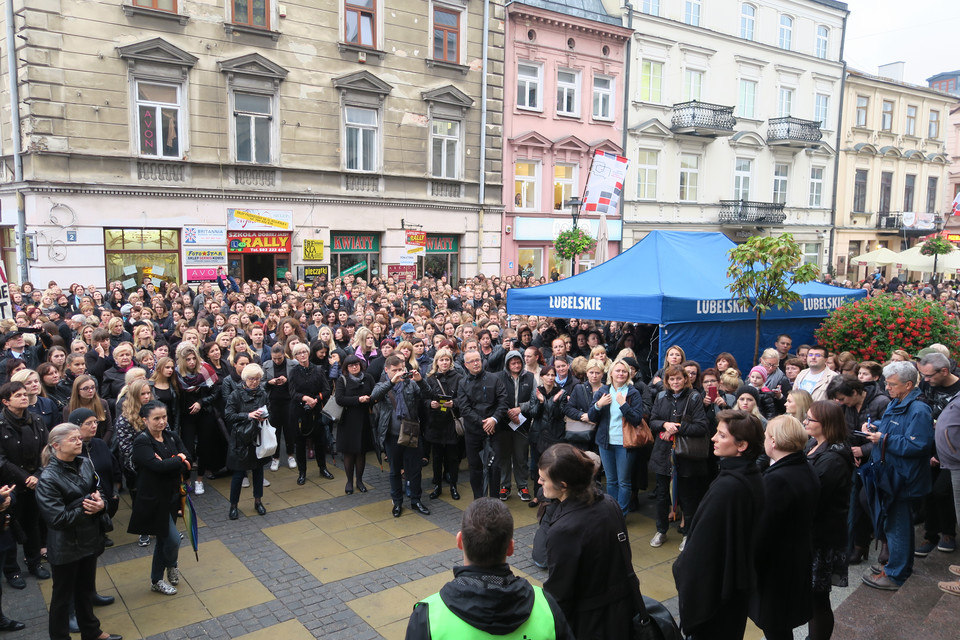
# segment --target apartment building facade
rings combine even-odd
[[[13,0],[19,117],[10,111],[10,79],[4,71],[0,124],[4,165],[13,166],[12,134],[20,123],[24,179],[17,183],[7,167],[0,191],[4,248],[8,249],[20,197],[33,250],[28,263],[31,280],[66,279],[101,285],[111,281],[136,282],[145,275],[180,280],[209,280],[221,264],[242,278],[281,277],[289,270],[306,279],[350,273],[366,278],[428,273],[453,279],[499,268],[504,11],[501,1],[434,0],[387,5],[377,0],[331,0],[286,4],[273,0],[104,0],[92,4],[52,0]],[[408,259],[408,231],[426,232],[426,255]],[[488,100],[482,101],[485,70]]]

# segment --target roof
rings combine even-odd
[[[941,79],[955,77],[960,76],[960,70],[955,70],[953,71],[949,71],[941,72],[930,77],[925,80],[928,82],[936,81]]]
[[[839,9],[844,11],[848,11],[848,4],[834,0],[811,0],[812,3],[824,5],[832,8]]]
[[[617,26],[622,26],[621,17],[609,15],[604,8],[601,0],[523,0],[507,3],[511,4],[519,4],[539,8],[564,15]]]
[[[948,101],[953,102],[957,100],[957,96],[930,87],[925,85],[918,85],[906,82],[883,77],[867,73],[848,67],[847,71],[848,75],[910,89],[934,94]]]

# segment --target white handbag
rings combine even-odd
[[[276,432],[276,428],[272,426],[269,419],[262,421],[259,443],[256,449],[256,455],[257,459],[262,459],[271,457],[277,452],[278,442]]]

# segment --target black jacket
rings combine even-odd
[[[850,446],[860,446],[862,450],[862,458],[865,460],[869,459],[873,446],[872,442],[861,436],[853,435],[852,431],[861,431],[863,425],[869,418],[871,422],[878,423],[891,399],[885,393],[880,383],[876,382],[867,382],[865,386],[865,398],[859,411],[852,407],[844,406],[844,415],[847,427],[850,432]]]
[[[42,474],[36,488],[36,500],[40,514],[47,526],[47,553],[49,562],[54,565],[70,563],[102,552],[104,539],[100,526],[100,514],[85,514],[81,503],[85,497],[98,490],[93,464],[89,459],[79,457],[70,462],[64,462],[53,456]]]
[[[260,386],[252,390],[245,386],[234,389],[226,401],[224,417],[229,433],[227,455],[226,459],[228,468],[232,470],[253,470],[257,465],[256,447],[259,440],[258,434],[252,441],[245,441],[239,434],[240,429],[252,421],[248,414],[266,405],[268,401],[267,392]]]
[[[39,417],[25,410],[23,418],[17,418],[6,409],[0,409],[0,484],[16,484],[19,491],[25,489],[25,481],[31,475],[39,477],[42,473],[40,456],[43,448],[47,444],[48,432]]]
[[[565,411],[568,400],[568,393],[560,387],[556,387],[548,394],[542,385],[532,391],[528,401],[521,405],[523,415],[527,417],[530,422],[529,429],[529,442],[534,444],[541,453],[554,444],[564,441],[565,429]],[[544,397],[543,402],[538,398],[538,392]],[[559,392],[561,398],[554,400]]]
[[[330,386],[327,378],[320,367],[316,365],[303,366],[298,363],[290,368],[288,383],[291,399],[291,407],[299,408],[302,402],[302,397],[306,395],[318,399],[317,408],[318,412],[330,395]]]
[[[854,466],[852,453],[848,446],[839,444],[829,445],[825,443],[812,455],[807,455],[820,480],[821,490],[814,523],[814,548],[845,550],[847,546],[847,519]],[[808,452],[815,444],[815,440],[806,447]]]
[[[497,374],[482,371],[475,376],[468,374],[460,382],[455,401],[460,411],[464,424],[465,431],[477,435],[483,435],[482,424],[483,420],[490,417],[494,418],[497,423],[497,429],[510,428],[505,424],[508,405],[507,392],[502,380]]]
[[[532,373],[522,369],[518,379],[516,379],[506,369],[496,374],[503,383],[507,396],[508,409],[518,407],[527,402],[530,398],[532,393],[536,387],[535,381]]]
[[[182,474],[188,471],[187,466],[177,454],[186,452],[182,442],[178,436],[168,429],[163,432],[163,443],[159,442],[146,430],[137,435],[133,443],[133,459],[137,472],[137,498],[133,506],[128,528],[128,533],[140,535],[158,535],[167,532],[171,516],[175,521],[180,505],[180,485]]]
[[[368,374],[362,372],[360,381],[353,380],[348,373],[339,377],[335,386],[335,395],[337,402],[342,408],[340,420],[337,426],[337,436],[336,445],[339,452],[347,454],[363,453],[368,448],[363,445],[370,442],[371,414],[373,403],[369,401],[365,403],[358,402],[361,396],[370,396],[374,390],[375,384],[373,378]]]
[[[460,412],[456,402],[456,397],[463,375],[452,368],[444,373],[438,372],[426,379],[428,388],[427,401],[439,400],[440,396],[450,396],[453,400],[454,407],[445,411],[441,409],[431,409],[426,413],[428,417],[426,435],[428,441],[446,445],[456,445],[458,441],[458,436],[455,429],[454,420],[455,416],[459,417]]]
[[[530,617],[535,597],[533,589],[527,580],[513,575],[508,564],[492,567],[460,566],[454,567],[454,579],[442,587],[439,593],[445,605],[459,618],[482,632],[497,635],[503,635],[513,632]],[[407,625],[406,640],[431,640],[428,605],[424,603],[416,605]],[[574,640],[574,636],[555,600],[545,591],[546,598],[554,617],[556,640]]]
[[[664,422],[680,422],[681,426],[676,436],[695,438],[706,438],[708,433],[708,425],[701,395],[692,389],[686,388],[676,397],[669,391],[660,392],[655,401],[651,413],[650,428],[654,439],[654,443],[650,466],[655,473],[668,476],[672,474],[671,455],[674,441],[661,439],[660,434],[664,432]],[[685,477],[696,476],[706,476],[709,471],[709,460],[694,460],[675,456],[678,475]]]
[[[757,575],[757,585],[750,602],[750,616],[759,628],[767,630],[793,628],[805,623],[812,617],[812,602],[811,579],[813,556],[813,522],[820,493],[819,479],[801,451],[786,456],[763,471],[764,507],[758,524],[755,563]]]

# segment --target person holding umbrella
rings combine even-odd
[[[482,358],[479,352],[474,351],[464,355],[464,365],[468,373],[461,381],[457,390],[456,401],[464,424],[466,455],[468,462],[471,486],[475,500],[488,495],[498,497],[500,474],[496,441],[494,436],[498,428],[511,428],[506,424],[508,403],[506,388],[498,375],[483,370]]]
[[[174,522],[180,507],[180,485],[183,474],[190,473],[191,467],[185,448],[179,436],[167,429],[167,407],[158,401],[151,401],[141,408],[140,414],[147,429],[135,437],[133,448],[133,460],[137,470],[137,499],[134,503],[128,530],[131,534],[156,536],[151,575],[152,590],[165,595],[177,594],[176,586],[179,582],[178,560],[180,537]],[[167,580],[162,580],[166,569]]]

